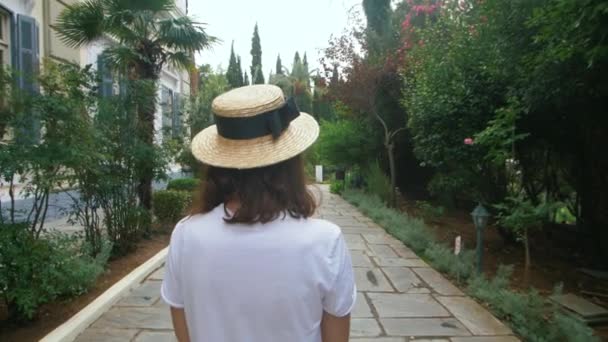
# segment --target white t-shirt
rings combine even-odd
[[[241,225],[224,223],[224,206],[220,205],[209,213],[189,217],[178,223],[172,235],[161,292],[162,297],[171,307],[184,308],[191,340],[195,342],[321,342],[320,325],[323,311],[338,317],[346,316],[353,309],[356,298],[356,290],[350,254],[338,226],[326,221],[317,219],[294,219],[288,216],[266,224]]]

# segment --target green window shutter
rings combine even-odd
[[[174,107],[173,102],[173,94],[172,90],[167,87],[163,86],[161,88],[161,114],[162,126],[163,138],[169,138],[172,136],[173,110]]]
[[[172,113],[172,132],[173,138],[178,138],[181,136],[182,120],[182,96],[178,93],[174,93]]]
[[[39,73],[39,29],[36,20],[31,17],[19,14],[17,17],[15,30],[16,36],[15,43],[15,56],[17,75],[17,81],[19,88],[23,90],[26,94],[34,95],[39,93],[39,85],[37,81],[37,77]],[[23,143],[38,143],[40,139],[41,123],[30,105],[29,121],[21,134],[19,138]]]
[[[17,18],[17,68],[19,76],[18,80],[20,88],[32,94],[38,93],[39,89],[36,80],[39,69],[39,59],[38,26],[34,18],[23,15],[18,15]]]
[[[101,97],[109,97],[113,95],[113,90],[114,80],[112,71],[107,62],[104,53],[98,55],[97,62],[97,66],[99,81],[99,93]]]

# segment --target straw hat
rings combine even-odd
[[[293,99],[285,99],[282,89],[273,85],[254,85],[234,89],[223,94],[214,99],[212,106],[216,124],[205,129],[197,134],[192,141],[192,153],[199,160],[205,164],[218,167],[240,169],[248,169],[272,165],[299,155],[314,143],[319,134],[319,126],[313,117],[298,110]]]

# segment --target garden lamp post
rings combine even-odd
[[[476,250],[477,254],[477,271],[480,275],[482,271],[483,245],[483,231],[487,225],[490,214],[480,202],[471,214],[477,231],[477,246]]]

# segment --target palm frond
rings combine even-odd
[[[185,17],[162,19],[157,22],[158,35],[157,42],[169,48],[179,51],[193,52],[202,50],[209,47],[219,39],[207,34],[202,26],[202,23],[194,22],[191,18],[184,16]]]
[[[79,47],[98,39],[103,35],[105,26],[104,17],[104,11],[103,0],[87,0],[66,8],[59,16],[57,20],[56,30],[59,34],[61,40],[67,45],[71,47]]]
[[[126,45],[122,45],[116,44],[106,49],[103,54],[105,61],[111,68],[111,69],[123,74],[127,72],[133,65],[141,62],[145,57],[140,55],[133,49]]]
[[[180,51],[181,52],[171,52],[167,53],[167,62],[172,66],[178,69],[188,69],[194,65],[194,62],[192,57],[188,54]]]
[[[104,4],[106,8],[110,13],[123,12],[123,11],[132,12],[149,11],[154,13],[169,12],[175,8],[175,4],[174,0],[105,0]]]

